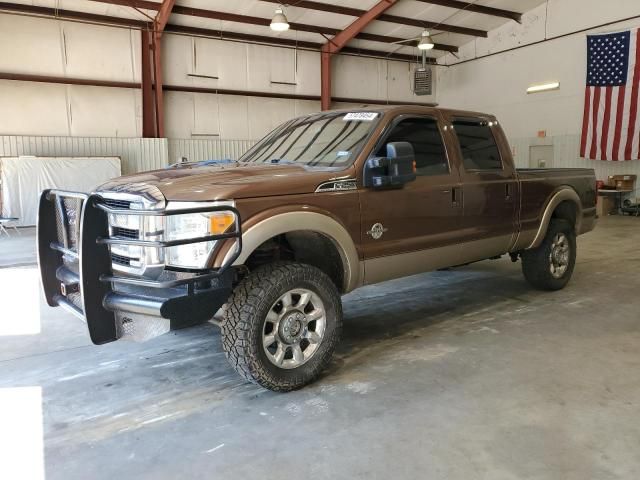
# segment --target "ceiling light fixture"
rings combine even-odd
[[[417,46],[419,50],[429,50],[433,49],[435,45],[428,31],[426,30],[422,32],[421,37]]]
[[[283,10],[283,6],[281,6],[275,10],[275,13],[271,22],[270,25],[271,30],[276,31],[284,31],[288,30],[290,26],[286,17]]]
[[[527,94],[536,93],[545,91],[556,90],[560,88],[560,83],[558,82],[550,82],[550,83],[535,85],[530,86],[527,90]]]

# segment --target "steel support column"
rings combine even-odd
[[[380,1],[352,23],[346,28],[337,34],[330,40],[321,47],[321,106],[322,110],[329,110],[331,103],[331,55],[337,53],[352,39],[357,35],[369,24],[373,21],[385,11],[397,2],[397,0],[380,0]]]
[[[153,81],[152,32],[143,29],[141,32],[141,79],[142,101],[142,135],[146,138],[151,138],[156,136],[155,101],[153,90]]]
[[[155,33],[152,35],[153,53],[154,77],[155,111],[156,137],[160,138],[164,138],[164,107],[162,71],[161,48],[161,35]]]
[[[154,74],[155,96],[156,130],[157,137],[164,138],[164,109],[162,61],[162,35],[175,4],[175,0],[163,0],[158,12],[154,21],[154,31],[152,40],[153,44]]]

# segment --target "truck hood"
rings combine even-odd
[[[313,169],[304,166],[243,163],[232,163],[223,165],[207,166],[185,166],[148,172],[120,177],[98,187],[97,191],[121,191],[129,185],[147,185],[157,187],[168,201],[208,201],[309,193],[314,192],[319,184],[334,179],[348,177],[352,170],[341,171]]]

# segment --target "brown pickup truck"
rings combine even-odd
[[[48,190],[41,195],[38,230],[38,254],[47,304],[64,307],[86,321],[92,342],[100,344],[123,338],[142,339],[211,319],[222,306],[222,344],[229,362],[245,378],[272,390],[287,391],[314,381],[328,362],[340,337],[342,320],[341,295],[362,286],[445,267],[457,266],[509,254],[514,262],[520,257],[525,279],[536,289],[561,290],[571,278],[576,258],[576,236],[592,230],[595,224],[596,181],[592,169],[516,169],[505,135],[492,115],[435,108],[405,106],[324,112],[290,120],[266,136],[236,162],[188,163],[157,171],[119,178],[88,194]]]

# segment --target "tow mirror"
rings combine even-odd
[[[364,186],[373,188],[396,187],[400,187],[407,183],[416,180],[415,165],[415,154],[412,145],[408,142],[391,142],[386,145],[387,154],[386,157],[372,157],[367,160],[364,171]]]

